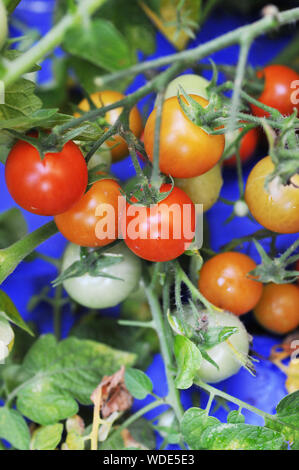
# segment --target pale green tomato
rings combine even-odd
[[[203,204],[203,212],[205,212],[211,208],[217,201],[223,184],[223,181],[220,164],[216,164],[212,169],[205,173],[197,177],[180,179],[175,179],[175,185],[184,190],[186,194],[190,197],[194,204]]]
[[[98,309],[103,309],[117,305],[126,299],[131,292],[138,286],[141,274],[141,260],[129,250],[123,242],[121,242],[111,248],[107,247],[105,253],[118,254],[123,255],[123,260],[119,263],[101,269],[105,273],[119,278],[123,280],[119,280],[103,277],[93,277],[88,274],[81,276],[68,279],[62,283],[69,296],[80,304],[86,307]],[[63,271],[76,261],[80,259],[80,247],[70,243],[67,247],[63,257],[62,266]]]
[[[204,358],[198,373],[199,378],[208,383],[217,383],[237,373],[241,367],[241,365],[234,354],[231,348],[227,342],[223,342],[207,350],[207,352],[212,359],[217,363],[219,370]],[[215,315],[209,315],[209,325],[212,327],[218,326],[227,327],[231,326],[238,328],[238,332],[229,337],[229,341],[237,351],[243,355],[247,356],[249,351],[249,337],[243,324],[237,316],[227,312],[221,311],[219,312],[215,312]]]
[[[100,149],[95,152],[92,156],[88,163],[88,168],[89,170],[97,166],[97,165],[104,164],[106,167],[106,169],[108,172],[111,166],[112,159],[111,152],[108,146],[104,143],[100,148]]]
[[[189,95],[192,94],[198,95],[208,100],[208,95],[206,89],[210,82],[204,78],[198,75],[192,74],[184,74],[177,77],[169,83],[168,87],[167,87],[165,95],[165,99],[175,96],[177,96],[179,89],[180,84],[183,88]]]
[[[10,324],[4,317],[0,316],[0,363],[5,360],[11,350],[13,346],[14,340],[14,332],[10,325]]]
[[[8,28],[7,23],[7,15],[5,7],[2,0],[0,0],[0,48],[2,47],[7,37]]]

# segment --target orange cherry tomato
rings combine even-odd
[[[299,103],[293,102],[296,97],[298,102],[298,92],[296,95],[296,89],[299,85],[299,74],[288,66],[280,65],[269,65],[257,73],[258,78],[264,78],[265,82],[264,85],[264,89],[258,100],[262,103],[276,109],[284,115],[291,115],[296,107],[299,111]],[[254,105],[251,105],[252,112],[257,116],[262,117],[269,117],[269,113]]]
[[[253,309],[261,297],[262,291],[262,284],[248,277],[247,274],[255,268],[256,264],[251,258],[244,254],[235,252],[227,252],[216,255],[203,264],[198,283],[198,287],[201,293],[213,304],[218,307],[231,312],[237,315],[241,315],[246,313]]]
[[[289,184],[285,185],[279,184],[277,177],[271,182],[266,191],[265,184],[266,177],[273,171],[274,167],[273,162],[269,156],[259,161],[254,167],[249,175],[246,185],[245,192],[245,200],[252,215],[258,222],[266,228],[278,233],[295,233],[299,231],[299,173],[293,176]]]
[[[263,327],[272,332],[282,334],[290,332],[299,326],[299,288],[292,284],[275,284],[271,283],[263,287],[263,292],[260,300],[254,309],[254,313],[257,320]]]
[[[91,94],[90,98],[97,108],[109,105],[117,101],[122,100],[125,96],[120,92],[109,90],[104,90]],[[122,159],[127,156],[129,153],[127,145],[124,139],[118,135],[114,135],[113,139],[106,141],[107,145],[111,147],[112,159],[114,162]],[[136,137],[140,136],[143,128],[141,116],[136,106],[131,111],[129,117],[129,125],[131,130]],[[118,118],[122,111],[122,108],[116,108],[107,112],[104,119],[112,126]],[[87,99],[83,99],[78,105],[79,109],[86,112],[90,110],[90,105]],[[75,113],[75,117],[79,117],[79,113]]]
[[[118,236],[118,197],[121,197],[119,183],[111,179],[103,179],[94,183],[88,191],[84,195],[79,202],[66,212],[55,217],[55,222],[60,232],[71,242],[78,245],[88,247],[93,247],[104,246],[114,241]],[[106,215],[110,217],[106,227],[102,223]],[[103,213],[96,212],[103,209]]]
[[[27,142],[19,140],[13,147],[8,156],[5,167],[5,177],[7,186],[10,193],[14,200],[23,208],[30,212],[40,215],[51,216],[64,212],[74,205],[83,195],[86,189],[88,178],[88,172],[86,162],[78,146],[71,141],[67,142],[60,152],[52,153],[47,153],[42,160],[38,151],[34,146]]]
[[[208,171],[218,162],[222,155],[225,143],[225,139],[224,135],[210,135],[194,123],[186,116],[181,107],[177,97],[170,97],[163,104],[162,119],[160,137],[160,158],[159,162],[161,172],[176,178],[188,178],[198,176]],[[144,142],[146,151],[151,161],[153,161],[153,151],[155,135],[156,107],[150,115],[146,123],[144,133]],[[205,108],[209,102],[200,96],[194,95],[189,95]]]

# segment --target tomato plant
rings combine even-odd
[[[87,166],[83,156],[79,148],[71,141],[65,144],[61,152],[52,153],[48,153],[42,158],[37,149],[27,142],[19,140],[14,146],[8,156],[5,167],[5,178],[8,189],[14,200],[22,207],[30,212],[41,215],[55,215],[66,211],[76,203],[83,195],[87,185]]]
[[[271,283],[263,287],[263,292],[260,300],[254,310],[255,317],[260,324],[266,329],[274,333],[283,334],[290,332],[299,326],[299,312],[298,308],[299,302],[299,290],[297,286],[290,284],[275,284]]]
[[[128,296],[138,285],[141,274],[141,265],[140,260],[122,243],[112,247],[107,247],[105,253],[109,255],[121,255],[123,258],[119,263],[102,268],[102,276],[93,276],[86,274],[65,280],[63,285],[70,297],[83,306],[95,309],[102,309],[114,306],[125,300]],[[66,269],[80,258],[80,246],[70,243],[67,247],[62,260],[62,270]]]
[[[222,155],[224,148],[225,139],[223,135],[215,135],[209,134],[195,124],[186,116],[181,108],[177,97],[173,97],[166,100],[163,105],[162,120],[160,135],[160,151],[159,158],[160,170],[167,175],[170,175],[176,178],[188,178],[198,176],[208,171],[218,162]],[[150,115],[146,123],[144,133],[144,146],[152,162],[153,159],[153,151],[155,131],[156,113],[156,108]],[[208,101],[201,97],[196,95],[189,95],[204,108],[208,105]]]
[[[181,189],[174,187],[169,195],[159,203],[149,207],[133,205],[127,202],[126,208],[121,221],[121,227],[124,240],[128,247],[141,258],[151,261],[165,261],[174,259],[181,255],[188,247],[192,242],[195,232],[195,208],[193,202]],[[160,189],[160,193],[168,193],[171,189],[171,184],[163,184]]]
[[[237,315],[241,315],[248,312],[255,307],[261,296],[262,292],[262,284],[250,278],[248,275],[256,266],[255,262],[245,254],[234,252],[227,252],[215,256],[205,262],[201,270],[198,285],[200,291],[211,302],[218,307],[229,311]]]
[[[264,104],[272,107],[278,110],[282,115],[289,115],[293,113],[294,109],[298,109],[298,103],[294,102],[294,98],[292,98],[294,94],[294,90],[298,85],[299,76],[297,72],[289,67],[287,66],[274,64],[266,67],[258,72],[257,75],[259,78],[264,79],[264,89],[262,93],[259,97],[259,101]],[[254,114],[261,117],[266,116],[270,115],[257,106],[253,105],[251,107]]]
[[[0,2],[0,48],[2,47],[6,39],[7,35],[7,16],[5,7],[2,0]]]
[[[299,231],[299,189],[298,191],[299,178],[298,174],[293,175],[288,184],[284,185],[280,183],[278,178],[276,177],[268,184],[268,188],[265,187],[267,177],[272,173],[274,166],[269,156],[259,161],[254,167],[249,175],[246,185],[245,194],[245,199],[250,211],[255,219],[262,225],[268,229],[278,233],[294,233]]]
[[[93,93],[90,97],[90,99],[97,108],[100,108],[121,100],[125,97],[123,94],[119,92],[111,90],[104,90],[104,91]],[[128,148],[126,143],[123,138],[116,134],[113,138],[107,141],[107,145],[111,148],[112,160],[117,161],[122,159],[128,155]],[[135,106],[131,111],[129,117],[129,126],[134,135],[138,137],[141,135],[143,129],[141,116],[137,108]],[[119,117],[122,111],[122,108],[115,108],[105,113],[105,119],[109,125],[113,125]],[[81,111],[88,112],[90,109],[90,102],[85,98],[80,102],[78,106]],[[76,113],[77,117],[80,114]]]
[[[93,184],[77,203],[67,211],[55,217],[55,222],[60,232],[70,241],[81,246],[91,247],[104,246],[110,243],[116,239],[118,235],[118,199],[121,195],[119,185],[115,180],[103,178]]]

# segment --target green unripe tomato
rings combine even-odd
[[[70,297],[80,304],[89,308],[102,309],[114,306],[125,300],[131,292],[135,289],[139,282],[141,274],[141,260],[129,250],[122,241],[112,247],[107,246],[105,253],[118,254],[123,255],[123,260],[116,264],[102,268],[102,271],[111,276],[120,278],[122,280],[113,279],[106,277],[93,277],[88,274],[68,279],[62,283]],[[80,246],[70,243],[67,247],[62,260],[62,272],[72,264],[80,259]]]
[[[203,211],[205,212],[211,208],[217,201],[223,184],[223,181],[220,164],[216,164],[212,169],[205,173],[197,177],[180,179],[175,179],[175,185],[184,190],[186,194],[190,197],[194,204],[203,204]]]
[[[4,317],[0,316],[0,363],[5,360],[5,359],[9,354],[9,353],[12,349],[14,342],[14,332],[10,324]]]
[[[0,47],[1,49],[7,37],[8,28],[7,21],[7,16],[6,9],[4,5],[2,0],[0,0]]]
[[[192,74],[184,74],[177,77],[169,83],[168,87],[167,87],[165,95],[165,99],[176,96],[179,90],[179,86],[182,86],[185,91],[189,94],[193,94],[198,95],[208,100],[208,95],[206,89],[210,82],[204,78],[198,75]]]
[[[101,164],[105,165],[107,172],[110,169],[112,161],[112,157],[111,152],[108,146],[104,143],[92,156],[88,163],[88,168],[89,170]]]

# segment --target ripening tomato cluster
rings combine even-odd
[[[198,103],[205,108],[209,104],[207,90],[209,82],[201,77],[189,74],[180,76],[171,82],[167,88],[162,112],[159,148],[159,165],[161,173],[174,179],[174,187],[164,183],[160,189],[160,195],[166,197],[155,204],[157,211],[153,212],[146,205],[133,234],[131,230],[136,216],[133,209],[139,206],[135,197],[125,203],[119,217],[119,205],[121,190],[119,183],[108,175],[88,186],[88,171],[102,161],[100,154],[95,154],[87,165],[79,146],[70,141],[57,153],[46,153],[42,158],[36,147],[26,141],[17,141],[8,157],[5,170],[6,184],[14,200],[23,208],[36,214],[54,216],[59,230],[71,244],[67,250],[63,265],[65,269],[79,257],[79,246],[95,248],[108,245],[117,239],[120,226],[125,243],[118,249],[132,268],[127,287],[119,290],[121,296],[114,296],[114,302],[118,303],[124,299],[136,284],[141,271],[139,257],[152,262],[168,261],[181,256],[194,239],[196,212],[195,204],[203,204],[203,211],[207,211],[217,200],[222,186],[221,158],[226,147],[238,137],[241,128],[232,135],[210,134],[191,121],[182,109],[177,96],[179,84]],[[297,327],[299,323],[299,287],[292,285],[268,285],[264,286],[249,274],[256,266],[253,260],[246,255],[234,252],[227,252],[216,255],[204,263],[200,273],[198,288],[211,303],[238,316],[253,310],[258,321],[271,331],[283,333]],[[270,157],[265,157],[254,166],[246,183],[245,200],[252,215],[261,225],[276,233],[299,233],[299,174],[293,176],[288,185],[282,185],[275,178],[265,190],[265,180],[274,168]],[[264,89],[259,98],[261,103],[275,108],[285,115],[290,115],[296,106],[299,111],[299,104],[294,105],[292,83],[299,78],[298,74],[287,67],[272,65],[257,74],[264,80]],[[114,305],[101,278],[101,287],[96,278],[86,275],[83,283],[70,278],[64,286],[73,298],[84,296],[83,304],[95,308]],[[132,132],[137,138],[142,138],[149,160],[153,163],[156,120],[156,107],[150,114],[143,129],[142,120],[139,112],[135,106],[129,114],[129,125]],[[92,102],[96,109],[122,100],[124,96],[120,92],[106,90],[92,94],[89,100],[85,99],[79,104],[76,116],[90,111]],[[120,135],[115,135],[105,143],[106,160],[119,161],[130,153],[126,142]],[[243,164],[255,153],[260,133],[257,128],[251,128],[240,139],[239,153]],[[101,221],[108,210],[107,206],[114,208],[113,233],[107,231]],[[107,112],[101,121],[113,126],[123,109],[119,107]],[[257,116],[268,116],[260,108],[252,106],[250,111]],[[169,213],[169,207],[179,206],[181,218]],[[225,166],[234,166],[237,159],[234,155],[223,162]],[[162,237],[161,228],[165,222],[168,228],[168,238]],[[185,236],[184,225],[189,227],[189,234]],[[183,210],[186,205],[190,208],[187,216]],[[122,269],[117,265],[115,275]],[[109,279],[109,283],[120,281]],[[179,232],[181,237],[174,236]]]

